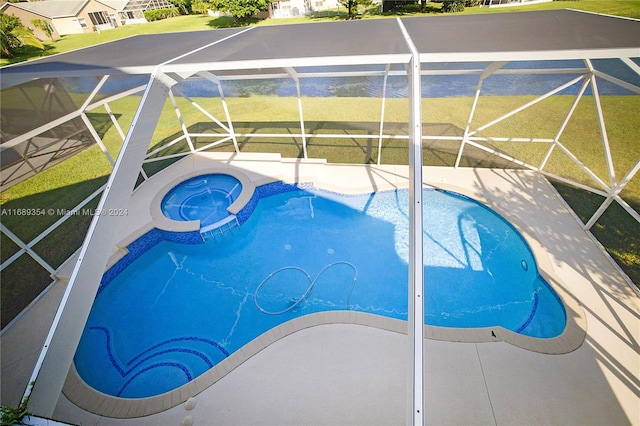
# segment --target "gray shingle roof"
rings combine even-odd
[[[51,19],[56,18],[76,16],[89,0],[45,0],[47,1],[26,2],[12,3],[13,6],[42,16]]]

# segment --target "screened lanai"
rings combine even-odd
[[[330,162],[410,165],[409,333],[411,350],[410,423],[424,423],[422,293],[423,272],[422,233],[422,166],[528,169],[566,185],[597,195],[601,200],[582,225],[588,231],[611,206],[622,208],[637,223],[640,215],[629,202],[639,191],[640,150],[613,155],[612,145],[637,140],[640,85],[640,24],[633,20],[565,10],[559,11],[374,20],[244,28],[198,32],[138,36],[2,69],[2,187],[4,191],[96,145],[109,176],[81,190],[82,197],[63,207],[70,213],[58,214],[58,206],[34,207],[34,216],[44,216],[39,233],[14,232],[24,217],[3,218],[2,231],[14,250],[3,256],[2,270],[22,262],[55,277],[64,259],[49,260],[42,244],[74,220],[86,205],[101,211],[126,207],[132,191],[165,166],[196,152],[272,152],[299,159],[325,158]],[[70,280],[30,381],[36,384],[27,390],[31,412],[51,417],[113,246],[112,236],[120,218],[97,214],[90,219]]]

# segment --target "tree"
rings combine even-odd
[[[12,15],[8,15],[0,11],[0,56],[5,57],[10,57],[14,56],[18,48],[25,45],[32,46],[40,49],[44,49],[44,46],[41,41],[36,38],[32,30],[26,27],[21,23],[20,19]]]
[[[45,21],[41,19],[34,19],[30,22],[37,28],[38,28],[44,32],[51,41],[53,41],[52,32],[50,25]]]
[[[193,0],[192,3],[192,12],[203,14],[207,14],[208,8],[209,10],[212,6],[205,0]]]
[[[347,19],[355,19],[355,16],[357,12],[358,0],[339,0],[340,4],[341,4],[346,8],[348,12]]]
[[[339,0],[340,4],[341,4],[346,8],[348,12],[347,17],[348,20],[355,19],[358,11],[358,6],[369,6],[372,4],[372,0]]]
[[[169,0],[179,11],[181,15],[188,15],[192,13],[192,0]]]
[[[241,21],[246,19],[260,12],[268,10],[268,0],[210,0],[211,9],[228,13],[232,15],[236,20]]]

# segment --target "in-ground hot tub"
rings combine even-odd
[[[231,175],[220,173],[212,173],[198,176],[185,180],[174,187],[165,195],[161,202],[161,211],[167,218],[178,221],[192,221],[199,220],[201,231],[211,229],[234,218],[228,209],[238,198],[242,191],[242,185],[239,179]]]

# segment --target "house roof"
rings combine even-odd
[[[98,0],[99,2],[104,4],[112,8],[117,11],[122,11],[129,2],[129,0]]]
[[[17,8],[37,14],[50,19],[76,16],[89,1],[90,0],[48,0],[44,1],[26,2],[11,3],[11,5]]]
[[[501,61],[551,59],[617,58],[622,57],[640,58],[640,21],[571,10],[558,10],[477,15],[458,15],[394,19],[330,22],[308,24],[270,26],[137,36],[37,60],[2,68],[2,88],[33,78],[120,74],[150,74],[159,63],[166,72],[187,73],[200,69],[209,71],[278,69],[300,66],[408,63],[410,53],[402,27],[406,27],[406,35],[414,42],[422,62]]]

